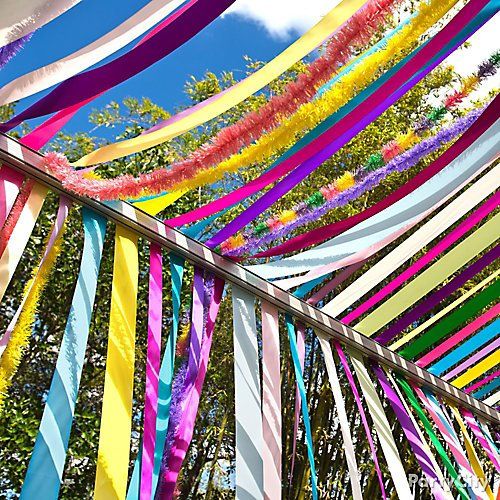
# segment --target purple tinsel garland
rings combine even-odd
[[[389,175],[396,172],[402,172],[414,166],[425,156],[435,151],[467,130],[477,119],[482,114],[484,107],[472,111],[464,117],[457,120],[449,127],[442,129],[433,136],[420,142],[412,148],[394,158],[384,166],[377,170],[368,174],[357,184],[339,194],[319,207],[310,209],[306,206],[302,212],[295,220],[261,237],[252,237],[243,245],[228,251],[224,255],[238,256],[256,249],[262,245],[284,237],[292,231],[301,226],[315,221],[329,211],[347,204],[378,185]]]
[[[27,43],[32,37],[33,33],[30,33],[0,48],[0,69],[4,67],[23,47],[25,43]]]

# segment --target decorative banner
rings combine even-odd
[[[269,303],[262,301],[262,394],[263,445],[263,483],[265,500],[280,500],[282,487],[281,481],[282,477],[282,428],[281,405],[281,381],[280,358],[280,342],[278,318],[278,310]]]
[[[124,22],[97,40],[77,51],[52,63],[17,78],[3,86],[0,90],[0,105],[14,102],[49,88],[98,63],[107,57],[121,49],[151,28],[183,3],[185,0],[152,0],[136,13]]]
[[[48,393],[40,426],[21,492],[21,498],[28,500],[33,498],[58,499],[63,473],[67,450],[85,355],[90,324],[95,297],[98,276],[107,222],[100,216],[84,207],[82,210],[84,227],[84,244],[82,260],[70,311],[50,388]]]
[[[307,397],[302,370],[300,366],[300,360],[292,318],[286,313],[285,318],[293,363],[297,384],[301,398],[301,405],[306,436],[307,452],[310,468],[310,472],[313,500],[318,500],[317,481],[317,477],[314,459],[314,446],[313,442],[309,415]]]
[[[455,309],[472,296],[492,281],[496,280],[500,273],[500,269],[489,276],[444,308],[439,310],[436,314],[409,332],[400,339],[389,346],[389,349],[396,350],[405,345],[411,340],[420,334],[439,320]],[[424,357],[416,362],[419,366],[424,367],[432,361],[451,348],[455,346],[457,341],[463,340],[476,331],[482,325],[475,321],[468,325],[428,353],[428,357],[423,361]],[[429,346],[435,343],[434,339],[429,338]]]
[[[324,357],[329,380],[337,411],[344,444],[346,457],[351,485],[353,498],[359,500],[363,499],[354,447],[351,436],[349,423],[346,412],[343,396],[334,361],[329,339],[320,332],[316,332]]]
[[[94,494],[95,500],[123,499],[126,495],[130,447],[134,366],[135,356],[135,328],[137,301],[138,263],[137,234],[122,226],[116,226],[115,249],[107,358],[96,476]]]
[[[363,5],[364,0],[335,0],[334,7],[321,21],[279,55],[260,69],[240,82],[223,92],[217,94],[216,98],[207,103],[203,101],[188,114],[181,117],[173,117],[159,130],[128,140],[105,146],[85,156],[75,163],[76,166],[86,166],[107,161],[150,148],[182,134],[220,115],[263,88],[293,65],[315,49],[353,14],[359,8]],[[221,12],[234,2],[226,1],[226,5]],[[193,14],[187,22],[192,23]],[[21,113],[20,119],[27,119]],[[208,10],[208,5],[202,8]]]
[[[43,205],[48,189],[40,184],[35,184],[30,194],[27,202],[22,211],[5,249],[0,258],[0,300],[2,300],[6,290],[15,271],[30,237],[39,214]]]
[[[236,441],[236,498],[242,498],[263,499],[263,435],[261,413],[261,400],[259,362],[254,297],[247,292],[233,285],[232,289],[233,303],[233,320],[235,395]]]
[[[399,498],[410,499],[415,498],[411,492],[406,473],[402,464],[392,433],[391,429],[375,387],[369,376],[368,371],[365,366],[361,355],[354,351],[349,351],[353,365],[355,370],[379,439],[386,461],[387,466],[391,474],[395,488]]]
[[[69,9],[80,2],[80,0],[2,0],[0,7],[0,47],[20,39],[43,26],[62,14]]]

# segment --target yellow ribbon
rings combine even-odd
[[[500,228],[500,214],[497,214],[461,243],[455,247],[430,267],[362,320],[353,327],[367,336],[371,336],[408,308],[414,304],[431,290],[494,242],[498,236]]]
[[[135,332],[138,279],[138,236],[127,228],[116,226],[115,247],[107,358],[99,444],[94,496],[95,500],[125,499],[126,493],[130,447],[134,367],[135,353]]]
[[[496,349],[496,351],[478,363],[468,370],[463,374],[451,382],[451,384],[459,388],[462,388],[500,363],[500,351]]]

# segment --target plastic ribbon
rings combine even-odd
[[[37,277],[48,257],[57,240],[62,233],[64,226],[71,204],[70,200],[64,197],[61,197],[56,219],[42,257],[33,277],[30,283],[24,291],[23,298],[16,311],[0,341],[0,358],[1,358],[22,312],[25,304],[37,280]]]
[[[461,413],[463,416],[467,425],[472,431],[476,438],[479,442],[495,467],[497,471],[500,471],[500,465],[496,451],[492,448],[475,419],[472,413],[467,409],[460,409]]]
[[[470,393],[481,387],[500,376],[500,370],[497,371],[492,373],[480,380],[474,384],[464,389],[464,392],[469,393]],[[474,397],[478,397],[479,398],[481,396],[475,395],[478,393],[473,393]]]
[[[414,453],[416,459],[429,482],[433,494],[436,499],[452,498],[448,490],[446,494],[443,488],[444,484],[444,477],[437,464],[430,450],[421,433],[398,393],[395,384],[391,385],[384,371],[377,364],[373,364],[372,368],[379,381],[386,396],[409,442],[410,446]]]
[[[469,499],[469,496],[465,490],[463,485],[457,472],[433,429],[432,425],[425,414],[409,384],[400,376],[396,376],[396,380],[403,390],[415,411],[424,428],[442,460],[448,472],[452,478],[457,489],[462,499]]]
[[[457,221],[476,205],[494,191],[497,186],[487,183],[492,179],[485,176],[416,231],[396,248],[373,266],[332,300],[324,306],[323,310],[332,316],[336,317],[371,289],[381,282],[407,260]],[[342,318],[342,322],[348,324],[360,316],[391,293],[402,284],[420,271],[438,255],[442,253],[496,208],[500,200],[500,195],[495,195],[485,203],[431,249],[383,288],[347,315]],[[496,172],[500,176],[500,169]]]
[[[483,359],[477,364],[455,379],[451,383],[458,388],[462,388],[500,363],[500,351],[498,350],[487,357]],[[485,354],[480,352],[475,356],[468,359],[472,359],[471,364],[479,360]],[[488,345],[485,352],[489,352]],[[452,378],[450,377],[446,376],[446,378]]]
[[[264,499],[269,500],[280,499],[282,486],[281,482],[282,472],[282,429],[281,404],[280,342],[278,316],[278,309],[263,300],[262,305],[262,386],[263,454],[263,477]]]
[[[375,387],[371,379],[365,366],[361,355],[354,351],[349,351],[354,368],[356,373],[370,413],[383,451],[387,466],[391,474],[396,491],[399,498],[412,499],[415,498],[411,492],[406,473],[402,464],[392,433],[391,429]]]
[[[25,36],[48,23],[81,1],[79,0],[3,0],[0,9],[0,46],[6,45]]]
[[[500,400],[500,391],[497,392],[483,401],[486,404],[490,406],[496,405]]]
[[[431,317],[397,341],[388,347],[392,350],[396,350],[403,346],[449,313],[454,310],[473,295],[479,291],[492,281],[496,279],[500,273],[500,269],[486,278],[462,295],[457,299]],[[455,346],[457,341],[463,340],[476,331],[484,323],[479,324],[476,320],[468,325],[441,344],[437,346],[430,352],[426,355],[425,360],[420,359],[416,362],[419,366],[424,367],[432,361],[451,348]],[[433,343],[432,339],[429,345]]]
[[[177,432],[174,448],[169,456],[168,469],[165,478],[158,495],[159,499],[169,499],[173,497],[174,489],[181,466],[190,445],[193,433],[200,398],[209,360],[215,324],[224,288],[224,281],[218,278],[215,278],[213,290],[209,303],[202,304],[208,311],[208,316],[206,324],[204,326],[205,332],[199,358],[197,374],[190,394],[184,406],[184,410],[181,423]]]
[[[236,498],[242,498],[263,499],[263,435],[261,413],[261,398],[258,349],[254,302],[255,297],[234,285],[232,289],[233,305],[233,323],[234,355],[236,438]]]
[[[84,239],[83,254],[76,286],[56,365],[32,455],[28,467],[21,492],[21,499],[42,498],[49,500],[58,498],[74,413],[84,361],[90,324],[95,296],[106,227],[106,219],[83,207]]]
[[[489,325],[471,338],[461,344],[433,365],[428,368],[428,371],[438,376],[440,376],[446,371],[485,344],[491,342],[498,334],[500,330],[500,318]]]
[[[0,228],[2,228],[13,206],[20,189],[25,177],[19,172],[5,166],[0,166]]]
[[[48,94],[23,111],[0,126],[0,130],[6,132],[28,119],[38,117],[76,105],[93,97],[123,82],[142,71],[172,52],[209,24],[232,4],[235,0],[189,0],[176,14],[167,29],[160,30],[145,41],[121,56],[99,67],[74,76],[60,84]]]
[[[308,281],[311,279],[363,260],[382,248],[412,227],[425,217],[439,208],[452,196],[487,168],[496,154],[494,147],[495,137],[500,136],[500,122],[439,173],[408,195],[394,204],[342,234],[313,249],[288,258],[266,264],[252,266],[248,268],[267,279],[296,274],[310,270],[304,276],[277,281],[278,286],[289,288]]]
[[[320,332],[316,332],[324,357],[328,376],[337,411],[341,431],[342,435],[352,491],[353,499],[360,500],[363,498],[361,489],[357,463],[348,420],[346,412],[345,405],[335,365],[332,350],[328,338]]]
[[[478,493],[481,498],[486,498],[486,494],[465,454],[464,450],[454,428],[435,397],[431,392],[426,389],[422,389],[412,384],[413,388],[429,413],[432,419],[441,433],[456,461],[459,467],[460,474],[466,483],[470,494],[474,499]]]
[[[225,112],[264,87],[309,53],[315,49],[359,8],[363,5],[364,0],[336,0],[336,6],[316,25],[279,55],[262,68],[224,92],[218,94],[217,98],[208,103],[201,103],[196,110],[181,118],[175,117],[169,120],[165,126],[158,130],[129,140],[103,147],[81,158],[75,165],[84,166],[107,161],[130,154],[155,146],[180,135]],[[233,2],[228,2],[226,8]]]
[[[449,403],[450,408],[458,423],[461,430],[464,441],[467,454],[474,470],[476,474],[484,488],[489,498],[493,499],[494,497],[483,469],[479,460],[476,453],[475,448],[468,434],[467,429],[459,412],[457,408],[453,405]]]
[[[156,427],[160,362],[161,335],[162,325],[162,251],[158,245],[151,243],[150,248],[149,302],[148,309],[148,331],[146,365],[146,384],[144,410],[144,423],[141,468],[140,499],[150,499],[152,491],[152,479],[154,460],[154,453],[156,433]]]
[[[2,299],[15,271],[33,230],[37,219],[43,205],[48,189],[40,184],[35,184],[30,194],[27,202],[23,208],[5,249],[0,258],[0,301]]]
[[[486,384],[483,388],[477,391],[472,393],[472,396],[476,398],[480,399],[499,387],[500,387],[500,372],[498,371],[493,374],[494,375],[495,375],[490,382]]]
[[[120,499],[125,497],[126,491],[129,461],[131,429],[133,381],[135,354],[135,328],[137,301],[138,273],[138,263],[137,234],[121,226],[116,226],[115,251],[110,314],[108,347],[101,422],[94,496],[98,500]]]
[[[151,28],[163,18],[179,6],[185,0],[152,0],[136,13],[117,27],[95,41],[72,54],[17,78],[3,86],[0,90],[0,105],[2,105],[22,99],[55,85],[98,63],[128,44]]]
[[[303,377],[303,373],[300,364],[299,356],[293,322],[291,317],[286,313],[285,318],[293,363],[297,384],[301,398],[301,404],[302,412],[306,435],[307,452],[310,468],[310,472],[313,500],[317,500],[318,498],[316,470],[314,460],[314,446],[313,442],[308,408],[307,403],[307,396]]]
[[[376,337],[376,341],[384,344],[391,340],[409,326],[435,307],[451,293],[458,289],[493,262],[500,254],[500,247],[497,246],[485,254],[450,281],[421,302]],[[449,253],[450,256],[446,263],[444,262],[447,258],[448,254],[436,263],[436,267],[432,266],[428,269],[435,271],[435,280],[430,280],[425,285],[431,287],[422,292],[415,292],[417,284],[415,282],[415,287],[411,287],[411,283],[402,289],[399,298],[402,304],[397,308],[398,314],[407,309],[413,305],[406,302],[408,296],[414,295],[414,304],[435,286],[439,283],[438,276],[443,277],[443,269],[447,264],[451,266],[452,258],[456,259],[459,254],[459,250],[464,250],[464,247],[460,248],[457,245],[457,253]],[[480,229],[467,239],[473,248],[478,248],[473,240],[473,236],[479,233]],[[452,268],[452,271],[444,277],[441,281],[449,277],[456,270]],[[466,262],[458,262],[456,260],[454,264],[464,266]],[[471,259],[486,248],[480,248]],[[394,309],[389,308],[388,316],[394,313]],[[494,224],[490,224],[489,229],[496,226]],[[495,222],[500,223],[500,216]],[[484,235],[484,231],[478,238]],[[484,246],[489,246],[490,242]],[[420,286],[423,281],[419,281]]]

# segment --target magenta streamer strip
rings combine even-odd
[[[191,0],[171,16],[172,20],[168,25],[168,29],[162,29],[123,55],[104,65],[72,77],[61,83],[47,95],[5,123],[0,125],[0,131],[7,132],[24,121],[30,119],[46,115],[80,103],[110,89],[134,76],[169,54],[183,44],[208,25],[228,8],[236,0]]]
[[[461,31],[488,2],[487,0],[471,0],[438,34],[367,99],[360,104],[357,108],[342,119],[333,127],[315,140],[319,142],[328,141],[321,150],[305,161],[290,174],[268,191],[259,199],[206,242],[206,245],[212,248],[219,245],[242,228],[294,187],[308,175],[343,146],[359,132],[379,116],[442,61],[459,43],[455,43],[453,47],[435,57],[437,53]],[[474,30],[463,37],[468,38]],[[307,146],[300,151],[306,151]]]
[[[154,452],[156,436],[156,420],[157,416],[160,360],[162,320],[162,251],[158,245],[151,243],[150,248],[149,306],[148,313],[148,332],[145,397],[143,443],[141,465],[140,500],[150,500],[152,491],[152,477],[154,461]]]
[[[484,385],[500,376],[500,370],[497,370],[486,377],[477,382],[471,386],[464,389],[465,393],[470,393],[483,386]]]
[[[481,445],[498,472],[500,472],[500,464],[498,460],[498,457],[483,433],[470,410],[461,408],[459,409],[463,416],[466,423],[473,433]]]
[[[315,221],[333,209],[341,207],[358,198],[363,194],[379,185],[388,176],[396,172],[403,172],[414,166],[424,157],[435,151],[466,131],[481,114],[484,109],[475,109],[464,117],[460,118],[450,126],[439,130],[436,135],[424,140],[409,150],[397,156],[381,168],[366,175],[362,180],[352,187],[338,194],[319,207],[306,209],[295,220],[260,237],[253,236],[243,245],[232,250],[225,252],[226,255],[241,255],[273,241],[283,238],[296,229],[304,225]]]
[[[461,342],[477,331],[477,330],[500,314],[500,304],[497,304],[472,322],[467,325],[444,342],[440,344],[427,354],[419,359],[416,363],[420,367],[424,368],[447,352],[455,347]],[[467,388],[464,392],[469,392],[475,389],[472,388]]]
[[[420,438],[419,434],[402,403],[399,397],[389,382],[383,370],[377,364],[373,364],[372,368],[382,387],[396,416],[399,421],[419,464],[429,481],[429,484],[433,485],[432,490],[435,498],[439,500],[448,498],[443,489],[439,477],[434,468],[433,461]]]
[[[378,303],[386,297],[405,282],[414,276],[435,258],[442,253],[469,231],[489,214],[498,207],[500,200],[500,194],[497,193],[471,214],[471,215],[430,250],[402,273],[379,291],[347,315],[340,319],[343,323],[349,324]]]

